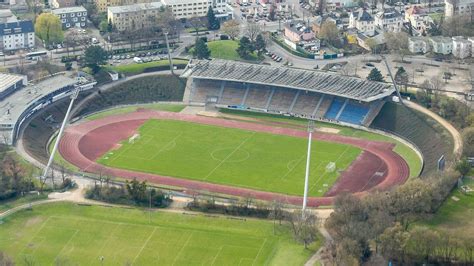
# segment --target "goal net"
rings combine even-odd
[[[329,162],[326,167],[326,172],[334,172],[336,170],[336,166],[335,162]]]

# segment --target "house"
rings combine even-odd
[[[160,2],[153,2],[151,3],[145,3],[130,5],[109,7],[107,17],[111,24],[116,27],[118,31],[129,31],[152,27],[157,19],[160,15],[163,10],[164,5]]]
[[[405,13],[405,22],[410,23],[413,29],[414,29],[419,32],[422,32],[427,30],[430,26],[430,25],[433,21],[432,19],[424,9],[418,6],[412,6],[406,10]]]
[[[469,37],[468,40],[469,41],[471,42],[471,56],[474,57],[474,37]]]
[[[93,2],[94,2],[98,12],[100,13],[107,12],[107,8],[109,7],[116,6],[121,6],[137,4],[144,3],[149,3],[155,1],[153,0],[93,0]]]
[[[75,0],[52,0],[51,2],[51,6],[54,8],[58,8],[71,7],[75,6]]]
[[[474,0],[445,0],[445,15],[446,17],[459,16],[457,15],[466,16],[472,16],[474,13]]]
[[[309,41],[315,38],[315,33],[309,27],[305,26],[304,22],[302,21],[295,21],[293,22],[289,22],[285,24],[284,31],[284,35],[287,39],[291,41],[291,42],[298,43],[301,41]]]
[[[472,42],[460,36],[458,36],[452,38],[453,43],[452,52],[455,57],[462,59],[469,57],[471,54],[472,46]]]
[[[364,33],[368,35],[373,35],[375,30],[375,25],[374,18],[364,9],[361,8],[356,11],[350,13],[349,20],[349,28],[356,28],[359,32]]]
[[[447,37],[438,36],[434,36],[429,38],[429,39],[432,49],[433,52],[439,54],[448,55],[452,53],[453,47],[453,42],[451,38]]]
[[[426,38],[424,37],[410,37],[408,41],[408,48],[410,52],[416,54],[416,53],[420,53],[424,54],[430,51],[431,49],[430,44]]]
[[[368,51],[372,51],[372,49],[374,49],[376,53],[377,51],[381,51],[386,42],[384,36],[383,32],[381,32],[375,31],[373,35],[369,35],[362,33],[358,33],[357,36],[358,45],[362,47]]]
[[[64,29],[68,29],[73,27],[82,28],[86,27],[87,25],[87,11],[84,7],[80,6],[76,6],[74,7],[68,7],[55,9],[51,11],[53,14],[57,16],[61,20],[62,28]]]
[[[15,22],[17,21],[17,19],[15,15],[14,16],[10,9],[0,9],[0,23]]]
[[[35,48],[35,35],[34,26],[31,20],[22,20],[24,21],[19,21],[4,23],[0,23],[0,51],[11,51],[20,49]]]
[[[383,30],[389,32],[400,32],[403,24],[403,17],[400,12],[393,8],[389,8],[379,12],[375,15],[375,26],[378,27]]]

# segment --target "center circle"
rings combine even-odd
[[[214,160],[222,162],[222,161],[229,162],[241,162],[247,160],[250,156],[249,152],[243,149],[227,148],[220,148],[211,152],[211,156]]]

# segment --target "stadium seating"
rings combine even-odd
[[[294,98],[296,94],[296,90],[290,89],[276,89],[272,99],[268,108],[271,111],[288,112],[289,109]]]
[[[271,91],[267,86],[260,85],[250,84],[249,91],[245,103],[244,101],[244,105],[255,108],[261,108],[261,109],[265,108],[267,102],[270,95]]]
[[[219,100],[218,99],[218,103],[228,105],[240,105],[242,102],[244,95],[246,88],[245,90],[245,85],[242,83],[226,82],[223,92]]]
[[[345,101],[339,98],[335,98],[332,102],[324,117],[327,119],[336,120],[336,118],[339,112],[343,106]]]
[[[337,120],[341,121],[358,125],[361,125],[369,110],[369,107],[365,105],[350,101],[346,105],[344,109],[340,115]]]
[[[300,115],[311,116],[313,112],[321,96],[322,95],[312,92],[301,92],[299,95],[298,99],[290,112],[294,114]]]

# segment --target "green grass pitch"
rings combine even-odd
[[[97,162],[108,166],[125,169],[196,180],[294,195],[303,195],[307,145],[307,139],[264,133],[172,120],[149,120],[139,128],[139,138],[131,142],[127,139],[122,142],[119,149],[110,151],[102,156]],[[318,141],[313,141],[312,146],[310,185],[309,196],[322,196],[332,186],[339,176],[339,171],[346,169],[361,152],[359,148],[347,145]],[[334,172],[326,171],[326,166],[331,162],[335,162],[337,168]]]
[[[238,220],[221,217],[207,217],[203,215],[193,215],[161,211],[149,213],[139,209],[111,208],[95,206],[80,206],[69,203],[55,203],[36,207],[31,211],[22,211],[7,218],[0,225],[0,250],[14,258],[18,265],[101,265],[99,258],[104,257],[103,265],[301,265],[320,247],[320,241],[316,242],[307,250],[292,239],[288,225],[277,226],[276,234],[273,234],[273,222],[252,219]]]

